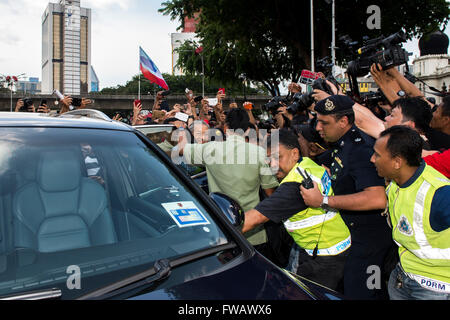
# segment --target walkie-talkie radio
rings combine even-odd
[[[297,167],[297,169],[298,173],[302,176],[303,180],[301,184],[305,189],[310,189],[314,188],[313,180],[311,178],[305,170],[305,174],[302,173],[299,167]],[[314,260],[317,256],[318,252],[318,248],[321,232],[322,234],[323,223],[322,221],[322,225],[321,230],[319,234],[319,238],[313,251],[313,258]]]
[[[301,184],[306,189],[310,189],[314,188],[313,180],[311,178],[305,170],[305,175],[302,173],[299,167],[297,167],[297,169],[298,173],[302,176],[303,180]]]

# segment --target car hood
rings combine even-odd
[[[333,299],[335,293],[323,287],[318,286],[312,283],[306,284],[298,278],[293,277],[287,272],[277,267],[268,261],[257,252],[251,258],[240,264],[224,271],[194,279],[175,286],[159,289],[149,292],[140,294],[129,299],[136,300],[290,300],[288,299],[300,300]]]

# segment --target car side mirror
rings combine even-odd
[[[244,212],[238,202],[226,195],[221,193],[210,193],[210,196],[229,220],[233,225],[241,230],[244,224],[245,216]]]

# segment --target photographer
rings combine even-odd
[[[355,116],[355,124],[360,130],[374,138],[378,138],[380,133],[387,128],[400,124],[409,126],[418,131],[426,142],[425,147],[426,150],[435,150],[448,149],[450,146],[450,136],[442,133],[430,127],[430,122],[433,116],[428,102],[422,97],[415,97],[401,98],[397,95],[397,99],[392,103],[393,107],[390,115],[386,116],[384,121],[375,116],[372,111],[358,103],[354,103],[353,108]],[[315,90],[314,97],[318,101],[323,100],[330,96],[327,93],[320,90]],[[333,86],[331,87],[336,94],[343,95],[341,90]]]
[[[165,101],[165,97],[170,94],[170,91],[168,90],[166,91],[159,91],[156,95],[154,102],[154,104],[152,110],[164,110],[167,112],[171,111],[167,101],[166,99]]]
[[[16,102],[15,112],[32,112],[32,113],[36,112],[36,111],[33,100],[29,98],[24,98],[26,99],[18,99],[17,104]]]
[[[139,125],[143,125],[147,123],[148,110],[142,110],[142,104],[139,100],[135,100],[133,103],[133,113],[131,123],[132,126]],[[146,113],[143,113],[143,111],[146,111]]]
[[[60,99],[59,102],[61,106],[58,114],[62,114],[68,112],[72,110],[84,109],[86,108],[93,103],[92,100],[85,98],[74,98],[69,95],[68,96],[64,95],[64,98]]]

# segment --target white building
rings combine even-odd
[[[91,91],[90,71],[91,67],[91,9],[83,8],[80,7],[80,0],[60,0],[59,3],[49,3],[42,17],[42,93],[52,93],[54,88],[67,95],[76,95],[85,94]]]
[[[179,58],[179,54],[174,50],[178,49],[181,45],[183,45],[185,41],[193,41],[198,42],[198,38],[196,38],[196,34],[194,33],[190,33],[184,32],[182,33],[172,33],[171,35],[172,53],[172,75],[183,75],[184,73],[180,68],[176,67]]]
[[[432,92],[428,86],[433,87],[441,91],[445,88],[447,92],[450,85],[450,57],[447,53],[449,42],[448,36],[439,31],[432,34],[426,38],[422,38],[419,43],[421,54],[421,56],[413,60],[414,71],[414,75],[419,79],[426,83],[426,85],[420,82],[415,83],[426,97],[434,97],[437,103],[442,102],[442,98],[433,95]]]
[[[186,41],[194,41],[198,43],[199,39],[196,36],[196,27],[199,21],[199,14],[197,13],[191,18],[186,17],[184,20],[184,27],[181,33],[171,33],[172,57],[172,75],[183,75],[184,73],[182,70],[176,67],[179,57],[178,53],[174,51],[179,48]]]

